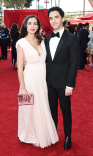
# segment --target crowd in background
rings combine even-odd
[[[88,57],[87,52],[89,52],[89,63],[90,61],[89,67],[93,67],[92,59],[93,51],[93,42],[92,44],[93,40],[93,29],[92,27],[92,32],[89,31],[89,23],[84,23],[86,24],[79,23],[75,29],[75,31],[71,25],[70,27],[70,22],[66,22],[65,20],[63,24],[66,30],[75,35],[77,35],[77,36],[79,40],[80,50],[80,54],[79,65],[78,69],[81,70],[85,68],[85,63],[86,65],[88,61]]]
[[[12,23],[11,29],[9,29],[4,25],[6,24],[2,23],[0,25],[1,29],[0,34],[0,43],[2,55],[1,58],[2,59],[6,60],[7,59],[7,55],[8,53],[7,52],[8,48],[7,48],[8,46],[10,51],[11,50],[11,55],[12,63],[14,68],[17,69],[17,58],[16,47],[15,47],[17,40],[18,42],[19,37],[20,29],[18,25],[14,23],[13,25]],[[10,48],[11,45],[11,49]]]
[[[75,29],[74,31],[74,29],[70,24],[70,22],[68,22],[64,21],[63,25],[66,30],[75,35],[77,35],[78,39],[79,39],[80,51],[79,67],[77,68],[81,70],[85,68],[85,63],[86,65],[88,61],[88,57],[89,59],[89,63],[90,61],[89,67],[93,67],[92,59],[93,53],[93,29],[92,27],[92,32],[89,32],[89,23],[84,23],[86,24],[79,23]],[[8,47],[10,51],[11,50],[11,56],[13,67],[13,68],[17,69],[17,58],[16,47],[15,47],[17,40],[18,42],[20,31],[20,29],[18,25],[14,23],[13,25],[12,23],[11,29],[8,29],[3,22],[2,24],[1,22],[0,27],[0,39],[1,53],[1,57],[0,59],[2,59],[6,60],[7,58],[7,53]],[[46,34],[42,28],[40,31],[41,36],[44,38],[45,38]],[[87,50],[89,53],[89,57],[87,55]],[[11,45],[11,49],[10,48]]]

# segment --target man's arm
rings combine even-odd
[[[73,87],[75,87],[75,81],[77,73],[77,71],[79,63],[79,57],[80,53],[79,42],[77,36],[74,35],[74,36],[70,45],[69,54],[70,52],[70,67],[69,71],[68,78],[66,86]]]

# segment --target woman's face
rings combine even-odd
[[[30,18],[27,23],[27,30],[28,34],[35,34],[36,30],[37,32],[38,27],[37,23],[37,19],[33,17],[34,18]]]

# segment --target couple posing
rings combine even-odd
[[[18,136],[21,142],[30,143],[35,146],[43,148],[51,145],[59,141],[58,135],[56,130],[58,121],[58,100],[59,98],[60,105],[62,112],[63,116],[64,130],[65,136],[64,149],[67,150],[71,147],[71,127],[72,123],[71,114],[71,103],[70,99],[72,92],[73,87],[75,87],[75,82],[79,61],[79,45],[77,36],[74,35],[66,31],[63,26],[64,18],[64,13],[61,8],[57,7],[53,7],[48,10],[48,14],[50,21],[50,23],[54,30],[51,34],[46,37],[45,43],[39,34],[40,28],[40,22],[38,18],[34,15],[30,15],[25,18],[21,28],[20,38],[16,44],[17,52],[18,75],[20,84],[20,89],[19,93],[22,93],[25,100],[32,92],[34,95],[34,105],[27,105],[19,106],[18,119]],[[23,70],[24,61],[27,61],[24,71]],[[47,66],[45,63],[46,60]]]

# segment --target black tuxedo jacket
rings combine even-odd
[[[1,46],[4,45],[8,46],[7,45],[9,36],[9,31],[5,26],[4,30],[2,27],[1,31],[1,35],[2,37],[1,42]]]
[[[75,87],[75,81],[78,67],[79,63],[79,52],[80,54],[79,46],[79,42],[77,36],[74,35],[70,33],[65,30],[60,40],[54,57],[53,62],[52,60],[49,46],[49,42],[51,37],[51,34],[47,36],[46,36],[45,40],[45,44],[47,53],[46,64],[47,62],[46,69],[46,78],[48,86],[52,84],[53,87],[58,88],[65,88],[67,86],[71,87]]]
[[[88,33],[86,29],[84,29],[80,28],[82,29],[78,30],[77,34],[79,41],[80,48],[86,50],[87,46],[87,41]]]

